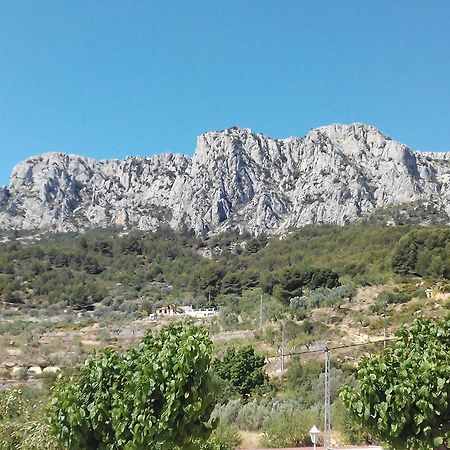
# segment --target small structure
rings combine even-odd
[[[176,308],[172,306],[163,306],[155,309],[155,315],[156,317],[169,316],[175,316],[177,313]]]
[[[191,306],[182,306],[178,307],[172,306],[163,306],[155,309],[154,313],[149,315],[149,318],[153,319],[157,318],[166,317],[191,317],[197,319],[217,317],[219,313],[214,308],[202,309],[195,309]]]
[[[197,310],[192,308],[192,306],[182,306],[184,307],[180,307],[180,308],[185,316],[196,318],[204,318],[217,317],[218,315],[218,311],[213,308],[203,309],[204,310],[201,309]]]
[[[425,290],[426,295],[427,299],[431,299],[433,296],[433,292],[434,292],[432,288],[429,288]]]

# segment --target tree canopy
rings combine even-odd
[[[234,347],[228,348],[222,359],[216,359],[213,364],[213,368],[219,377],[228,383],[228,389],[231,395],[236,394],[245,399],[249,397],[252,392],[261,388],[268,383],[268,377],[263,368],[265,364],[265,357],[256,355],[254,348],[249,345],[237,351]]]
[[[210,363],[212,345],[206,330],[191,325],[174,324],[164,328],[157,334],[147,334],[137,348],[129,350],[122,355],[111,349],[107,349],[93,356],[87,360],[78,379],[60,381],[55,390],[50,415],[51,427],[59,439],[69,450],[141,450],[148,449],[165,450],[197,448],[196,440],[206,440],[210,432],[206,425],[215,402],[214,391],[210,373]]]
[[[403,274],[416,274],[421,276],[450,277],[450,230],[447,228],[425,228],[413,230],[401,238],[396,245],[393,252],[392,262],[393,270],[398,273]]]
[[[386,442],[394,449],[429,450],[445,445],[450,437],[450,320],[446,319],[434,321],[422,318],[416,319],[410,327],[404,326],[398,331],[394,344],[383,351],[380,355],[366,357],[361,361],[357,375],[358,384],[356,388],[346,387],[341,394],[342,399],[357,421],[365,426],[371,434]]]

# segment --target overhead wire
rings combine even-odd
[[[307,350],[301,351],[296,352],[284,353],[284,357],[289,356],[293,356],[310,354],[317,353],[322,353],[328,350],[336,350],[361,346],[365,346],[382,343],[395,340],[397,338],[386,338],[384,339],[380,339],[375,341],[371,341],[360,343],[348,344],[340,345],[332,347],[330,346],[324,345],[323,348],[311,350]],[[277,355],[268,356],[268,358],[279,358],[283,356]]]

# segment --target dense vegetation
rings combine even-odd
[[[429,276],[438,277],[450,278],[450,229],[446,228],[425,228],[411,231],[400,239],[394,250],[393,257],[393,267],[394,271],[400,274],[413,274],[425,277]]]
[[[0,391],[0,449],[3,450],[62,450],[53,436],[45,419],[45,408],[43,402],[47,401],[45,394],[39,393],[39,402],[36,398],[35,392],[25,392],[15,389],[11,390]]]
[[[450,412],[449,404],[450,382],[450,319],[434,321],[423,319],[416,319],[410,327],[403,326],[397,334],[395,343],[377,356],[366,357],[361,361],[357,374],[358,386],[354,388],[347,387],[340,395],[356,420],[363,425],[375,436],[389,444],[390,448],[405,449],[432,450],[436,448],[448,448]]]
[[[151,312],[153,306],[163,300],[167,303],[183,297],[189,303],[214,304],[220,295],[240,294],[247,289],[260,287],[264,293],[273,294],[284,302],[307,291],[321,287],[333,288],[339,284],[339,279],[351,279],[357,283],[369,283],[382,280],[390,275],[392,251],[399,240],[411,230],[407,227],[366,226],[361,224],[344,227],[333,226],[307,227],[288,233],[284,238],[253,237],[230,232],[207,239],[193,237],[186,233],[176,233],[166,229],[151,233],[132,233],[124,236],[105,231],[78,236],[69,234],[44,237],[38,241],[16,240],[0,246],[0,296],[4,301],[28,308],[57,311],[67,306],[85,308],[101,300],[117,309],[132,311],[143,308]],[[208,251],[213,256],[210,260],[200,255]],[[394,269],[399,267],[398,257],[394,261]],[[441,270],[435,273],[445,276],[446,272]],[[139,301],[138,307],[129,300]],[[430,229],[426,228],[421,231],[427,234]]]
[[[206,441],[209,434],[207,424],[215,402],[214,393],[210,370],[212,344],[206,331],[192,326],[174,324],[164,328],[157,334],[147,334],[139,346],[120,355],[111,348],[89,358],[81,370],[81,375],[75,380],[61,380],[56,386],[51,412],[52,429],[67,449],[72,450],[96,449],[111,450],[127,449],[132,450],[145,450],[150,442],[155,450],[198,449],[199,442]]]
[[[219,307],[220,317],[209,324],[210,333],[233,336],[233,347],[226,339],[214,341],[213,376],[221,391],[211,418],[219,418],[219,425],[208,441],[198,444],[200,450],[227,450],[237,443],[236,429],[264,433],[260,443],[273,446],[309,445],[308,426],[323,417],[323,362],[321,353],[289,359],[284,373],[269,380],[266,371],[274,372],[280,365],[275,360],[283,338],[285,351],[303,351],[330,339],[336,343],[350,332],[380,336],[386,326],[395,331],[401,323],[411,322],[425,303],[426,287],[448,289],[450,234],[446,228],[354,224],[344,227],[334,226],[304,227],[280,237],[240,235],[232,231],[212,237],[195,237],[187,233],[163,229],[153,233],[121,233],[105,230],[87,233],[81,236],[66,234],[30,239],[15,238],[0,246],[0,307],[6,319],[0,322],[0,342],[4,347],[3,355],[22,349],[26,355],[44,350],[42,365],[79,366],[86,358],[92,341],[124,349],[119,322],[125,327],[133,323],[133,331],[152,322],[128,320],[145,317],[162,304]],[[338,390],[343,384],[355,385],[354,365],[345,363],[347,355],[334,354],[332,365],[332,394],[334,425],[350,443],[372,442],[374,434],[358,426],[338,398]],[[0,438],[15,439],[7,449],[27,449],[25,436],[42,439],[41,448],[57,449],[56,441],[48,436],[48,426],[24,402],[23,412],[7,419],[0,417]],[[102,374],[120,366],[125,371],[129,355],[138,350],[107,350],[81,368],[80,390],[93,399],[104,391],[93,386],[119,382]],[[50,336],[67,330],[73,335],[72,349],[60,357],[60,348]],[[95,433],[106,432],[101,440],[110,442],[117,432],[97,427]],[[71,423],[86,422],[87,409],[82,417],[65,417]],[[365,349],[352,348],[350,361],[355,361]],[[92,439],[92,433],[85,427],[79,439]],[[26,418],[32,422],[36,434],[27,433]],[[440,298],[440,311],[450,308],[445,298]],[[429,307],[431,316],[436,314],[436,298]],[[86,331],[80,327],[94,324],[98,327]],[[105,412],[98,411],[100,422],[114,423],[99,416]],[[130,373],[140,372],[130,362]],[[58,388],[63,399],[70,394]],[[81,397],[76,399],[80,405],[86,403]],[[106,395],[101,400],[114,401]]]
[[[215,360],[213,366],[214,371],[221,380],[225,382],[222,387],[222,398],[229,400],[232,396],[236,395],[246,399],[250,397],[250,395],[262,390],[268,385],[269,381],[267,374],[264,370],[265,362],[265,358],[256,354],[254,349],[250,345],[238,350],[232,347],[228,348],[224,356]]]

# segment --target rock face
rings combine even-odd
[[[416,152],[384,135],[374,127],[360,124],[327,126],[314,129],[303,138],[272,139],[245,129],[235,127],[218,132],[209,132],[199,136],[195,155],[191,158],[181,155],[165,154],[145,158],[139,157],[116,160],[97,161],[83,157],[58,153],[47,153],[20,163],[12,172],[9,188],[0,188],[0,229],[75,231],[89,228],[113,226],[152,230],[165,223],[174,229],[186,227],[197,233],[235,228],[252,232],[277,232],[311,223],[346,223],[371,214],[379,208],[418,201],[433,202],[447,218],[450,214],[450,154]]]

